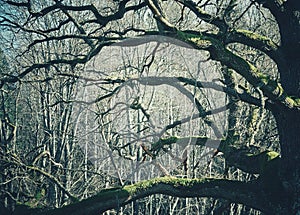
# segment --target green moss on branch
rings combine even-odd
[[[223,179],[211,179],[207,178],[201,179],[192,179],[169,177],[163,177],[139,182],[135,184],[122,187],[104,190],[92,197],[77,203],[72,204],[59,209],[52,210],[41,213],[42,214],[60,215],[71,214],[75,215],[84,214],[100,214],[110,209],[118,208],[131,202],[131,201],[155,194],[162,194],[179,197],[212,197],[229,199],[231,201],[253,206],[254,207],[260,209],[263,205],[261,201],[256,195],[259,190],[255,184]]]
[[[300,109],[300,105],[298,101],[290,98],[284,91],[281,85],[276,81],[271,79],[271,78],[260,71],[253,65],[246,60],[230,51],[226,46],[225,42],[222,40],[221,35],[209,34],[193,33],[178,31],[177,34],[177,38],[181,40],[190,44],[197,49],[200,49],[209,51],[212,59],[219,61],[223,64],[234,70],[241,75],[251,84],[255,87],[259,87],[268,98],[276,103],[280,103],[289,108],[295,108]],[[272,49],[277,48],[275,43],[266,37],[244,30],[238,30],[237,33],[246,36],[244,37],[252,40],[253,41],[257,41],[262,43],[260,44],[265,44]]]

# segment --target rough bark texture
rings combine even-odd
[[[155,194],[162,194],[180,197],[199,197],[210,196],[218,198],[225,198],[235,202],[250,205],[255,208],[264,210],[266,202],[263,202],[263,199],[257,198],[257,195],[260,191],[258,182],[246,183],[221,179],[182,179],[170,177],[164,177],[141,182],[123,187],[104,190],[93,197],[65,207],[36,214],[56,215],[73,214],[77,215],[88,214],[99,214],[109,209],[118,208],[135,200],[144,197]]]
[[[300,114],[299,107],[296,109],[285,107],[279,104],[275,104],[273,113],[276,119],[280,138],[282,158],[282,162],[279,171],[281,182],[288,198],[286,208],[286,214],[300,214],[300,168],[299,164],[300,160],[299,150],[300,140],[299,136],[300,126]],[[299,20],[300,22],[299,11],[300,11],[299,2],[295,1],[289,1],[283,5],[283,10],[275,9],[270,9],[276,18],[280,29],[282,54],[281,61],[277,64],[280,75],[282,85],[287,94],[296,98],[300,98],[300,57],[299,53],[300,45],[300,27]]]
[[[300,155],[299,151],[300,141],[299,135],[300,127],[300,42],[300,9],[298,0],[279,1],[275,0],[255,0],[273,14],[278,24],[281,38],[281,44],[276,44],[269,38],[241,29],[230,29],[224,20],[212,16],[204,12],[192,1],[177,0],[176,2],[190,9],[198,18],[218,27],[218,33],[186,31],[177,29],[165,16],[157,1],[148,0],[136,7],[139,9],[147,6],[152,12],[159,25],[159,32],[150,32],[144,31],[145,34],[168,36],[190,44],[196,49],[209,51],[211,59],[219,62],[240,75],[255,88],[259,89],[267,99],[264,107],[272,112],[276,120],[281,146],[281,155],[275,152],[254,150],[249,147],[241,147],[235,144],[235,134],[231,134],[227,138],[222,140],[218,150],[224,153],[225,158],[229,164],[250,173],[260,174],[259,179],[250,183],[218,179],[183,179],[168,177],[153,179],[122,187],[100,191],[97,195],[82,201],[77,202],[59,209],[49,210],[39,214],[98,214],[109,209],[118,208],[137,199],[156,194],[162,194],[181,197],[211,197],[228,199],[232,202],[240,203],[258,209],[267,214],[300,214]],[[269,56],[276,63],[280,77],[280,81],[272,80],[248,61],[233,52],[228,48],[228,44],[234,42],[242,43],[259,50]],[[73,66],[79,63],[85,63],[94,56],[105,46],[115,43],[115,40],[104,39],[102,44],[90,50],[90,54],[82,58],[71,60],[58,59],[43,63],[35,64],[29,67],[17,76],[1,78],[0,87],[9,82],[16,82],[34,70],[60,64],[68,64]],[[93,5],[83,8],[79,7],[65,6],[61,3],[56,4],[54,10],[58,9],[75,11],[82,10],[91,10],[101,25],[106,25],[109,21],[120,19],[131,7],[125,8],[127,1],[123,1],[120,11],[113,16],[103,17],[99,14]],[[185,138],[171,137],[167,139],[162,139],[152,145],[151,153],[157,153],[162,148],[167,145],[186,140]],[[246,94],[240,95],[234,93],[226,92],[257,106],[262,106],[257,98],[250,97]],[[207,143],[207,137],[192,137],[199,146]],[[30,3],[19,3],[11,1],[6,1],[13,5],[30,9]],[[190,84],[189,80],[182,78],[178,78],[182,83]],[[31,15],[38,17],[46,14],[32,13]],[[42,173],[55,182],[55,177]],[[30,169],[38,172],[34,166]]]

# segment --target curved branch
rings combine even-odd
[[[220,179],[186,179],[170,177],[162,177],[136,183],[137,184],[129,185],[123,187],[104,190],[92,197],[77,203],[72,204],[59,209],[56,209],[37,214],[56,215],[60,215],[71,214],[75,215],[88,214],[99,214],[111,209],[116,209],[129,203],[137,199],[143,198],[155,194],[161,194],[185,198],[190,197],[211,197],[228,199],[230,201],[244,204],[259,210],[266,210],[266,205],[264,201],[258,197],[260,192],[259,187],[255,182],[250,183]]]
[[[212,89],[217,91],[226,93],[227,94],[232,96],[237,99],[245,102],[251,104],[261,107],[262,106],[261,101],[261,100],[252,96],[245,91],[242,93],[240,93],[233,89],[226,87],[224,87],[213,82],[198,81],[193,79],[182,77],[153,77],[149,76],[147,77],[143,77],[136,79],[132,79],[137,81],[142,84],[148,85],[155,86],[172,83],[179,82],[200,88]],[[271,108],[271,104],[267,102],[265,106],[269,109]]]
[[[226,87],[221,86],[213,82],[208,82],[198,81],[183,77],[178,77],[177,79],[183,83],[188,84],[192,86],[196,86],[200,88],[206,88],[213,89],[220,92],[223,92],[237,99],[247,103],[255,105],[259,107],[263,106],[262,105],[260,100],[252,96],[245,91],[242,93],[237,92],[236,90],[232,88]],[[266,108],[270,109],[270,105],[268,102],[266,105]]]
[[[287,58],[287,59],[294,58],[299,61],[299,56],[297,59],[298,53],[300,46],[299,42],[300,36],[300,27],[299,22],[300,18],[298,14],[300,9],[299,5],[299,1],[295,0],[283,1],[285,0],[254,0],[258,3],[263,5],[263,7],[268,8],[275,18],[279,27],[280,31],[281,39],[281,47]]]
[[[277,104],[285,106],[291,109],[300,109],[300,103],[299,101],[288,96],[285,92],[280,83],[270,79],[271,78],[264,74],[260,71],[253,65],[249,62],[236,54],[235,54],[225,47],[223,43],[219,40],[218,35],[210,34],[201,34],[194,32],[182,32],[178,31],[177,36],[178,34],[179,39],[183,40],[193,45],[195,48],[209,51],[212,59],[220,62],[225,65],[234,70],[241,75],[251,84],[255,87],[260,88],[264,94],[272,101]]]
[[[276,63],[280,62],[282,55],[281,51],[278,45],[269,38],[265,36],[263,36],[251,31],[239,29],[235,30],[233,30],[227,35],[225,44],[236,42],[250,46],[254,48],[263,52],[273,59]]]
[[[210,24],[212,24],[216,26],[223,32],[228,28],[228,26],[225,22],[225,21],[217,17],[215,17],[203,10],[193,1],[189,0],[175,0],[180,3],[194,12],[195,15],[202,20]]]
[[[225,21],[217,17],[215,17],[200,8],[195,2],[188,0],[175,0],[191,10],[199,19],[203,20],[208,23],[214,25],[220,29],[221,33],[226,35],[226,43],[237,42],[250,46],[259,50],[263,52],[269,56],[274,60],[278,62],[281,56],[278,49],[278,45],[274,43],[271,39],[253,32],[248,31],[244,30],[231,30],[227,31],[229,27]]]
[[[266,171],[274,170],[275,171],[280,160],[279,154],[277,152],[265,150],[265,151],[258,147],[251,146],[247,147],[247,146],[242,147],[233,145],[232,142],[234,142],[234,136],[230,139],[211,139],[207,137],[196,136],[188,137],[180,137],[173,136],[166,138],[162,138],[158,141],[152,144],[150,151],[154,156],[161,150],[170,146],[174,144],[182,145],[186,145],[207,146],[207,147],[217,149],[217,151],[223,153],[228,165],[236,167],[248,173],[264,175]]]
[[[100,24],[103,26],[104,26],[109,22],[115,20],[120,19],[124,16],[126,12],[133,11],[131,10],[136,11],[146,6],[146,4],[145,2],[141,2],[141,3],[136,5],[125,7],[129,0],[123,0],[123,1],[119,3],[119,7],[117,12],[113,14],[106,16],[102,16],[98,11],[93,4],[89,5],[86,6],[86,9],[91,10],[96,18],[97,19],[92,20],[88,20],[81,23],[81,24],[96,23]],[[82,10],[82,6],[78,6],[75,8],[74,6],[70,6],[72,7],[71,9],[68,5],[68,9],[74,10],[78,10],[78,11]]]
[[[282,12],[283,2],[285,2],[286,1],[269,0],[256,0],[254,1],[258,3],[259,4],[260,4],[264,7],[270,10],[270,11],[277,20],[278,21],[280,21],[281,17],[283,13]]]
[[[154,17],[159,23],[163,25],[164,29],[162,30],[169,30],[171,31],[176,29],[174,25],[169,22],[163,15],[160,11],[160,9],[158,8],[153,0],[146,0],[148,6],[151,10],[154,15]]]
[[[87,5],[74,6],[70,5],[66,5],[62,4],[62,1],[56,1],[56,3],[50,6],[44,8],[37,12],[33,12],[31,6],[30,1],[29,1],[25,3],[20,3],[13,1],[7,0],[6,3],[13,6],[22,7],[26,7],[31,16],[36,18],[44,16],[58,9],[64,10],[75,11],[91,11],[96,18],[95,22],[104,25],[113,20],[119,19],[123,17],[125,13],[131,10],[136,10],[140,9],[146,5],[147,4],[143,3],[134,6],[130,6],[126,8],[126,4],[131,0],[123,0],[119,3],[119,7],[117,12],[111,15],[105,16],[101,15],[98,10],[93,4]],[[84,22],[87,23],[89,22]]]
[[[191,103],[195,105],[199,113],[199,115],[203,117],[204,122],[212,128],[216,136],[220,138],[222,137],[222,134],[219,129],[216,125],[214,125],[216,124],[206,117],[206,112],[207,112],[204,107],[200,104],[199,100],[188,90],[183,86],[178,83],[178,79],[177,78],[165,77],[152,78],[148,79],[146,76],[146,78],[138,79],[138,80],[141,84],[153,86],[158,85],[166,84],[175,88],[181,93],[187,97],[191,102]]]
[[[85,57],[72,59],[61,59],[51,60],[47,62],[38,64],[34,64],[27,68],[17,76],[9,76],[0,78],[0,89],[2,88],[5,83],[14,83],[19,81],[33,71],[37,69],[48,68],[55,65],[62,64],[68,64],[74,67],[78,64],[84,64],[94,56],[99,53],[101,49],[105,46],[107,46],[114,43],[115,42],[111,42],[107,41],[109,42],[104,42],[100,44],[96,47],[91,50]]]

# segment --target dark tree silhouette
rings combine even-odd
[[[134,184],[100,191],[97,195],[61,208],[47,211],[41,214],[95,214],[119,207],[141,198],[155,194],[162,194],[180,197],[211,197],[229,200],[229,202],[238,203],[257,209],[267,214],[300,214],[300,140],[299,136],[300,126],[300,5],[297,0],[280,1],[276,0],[228,1],[206,1],[174,0],[170,1],[150,0],[141,1],[127,0],[110,1],[111,7],[108,11],[93,4],[74,4],[61,0],[56,0],[44,5],[36,5],[31,1],[21,1],[1,0],[2,7],[12,12],[0,16],[0,25],[11,30],[11,34],[20,31],[26,34],[34,35],[19,57],[28,55],[42,44],[51,44],[58,41],[70,40],[79,41],[81,52],[75,56],[63,51],[39,62],[27,62],[17,74],[7,74],[0,77],[0,86],[3,90],[9,83],[20,82],[32,73],[52,68],[56,71],[48,79],[67,76],[80,79],[80,75],[62,73],[56,68],[64,64],[74,68],[86,63],[100,52],[104,47],[121,42],[130,38],[138,39],[155,35],[165,36],[181,41],[197,49],[209,52],[209,59],[217,62],[224,70],[224,78],[221,85],[213,83],[209,86],[204,86],[196,80],[182,77],[173,77],[183,86],[210,87],[224,91],[230,99],[230,111],[234,112],[239,103],[247,103],[268,110],[275,118],[280,144],[280,153],[240,142],[234,118],[229,123],[229,130],[225,138],[221,139],[217,152],[222,152],[227,164],[252,174],[260,174],[257,179],[247,182],[213,178],[190,179],[168,176],[139,182]],[[254,50],[255,55],[263,56],[270,62],[269,66],[276,69],[276,76],[261,67],[245,53],[243,47]],[[152,144],[152,148],[147,149],[146,154],[155,154],[167,145],[172,145],[185,137],[171,137]],[[151,18],[156,25],[146,28],[141,18],[133,23],[125,21],[141,11],[146,11],[151,14]],[[36,23],[59,13],[62,17],[55,27],[40,26]],[[255,9],[254,17],[264,17],[266,25],[264,30],[262,22],[246,25],[250,11]],[[53,176],[29,165],[27,170],[37,172],[58,183]],[[125,79],[106,79],[106,84],[117,85],[123,83]],[[15,20],[15,13],[24,12],[26,20]],[[197,145],[204,145],[207,139],[195,136]],[[15,165],[27,166],[15,159],[9,161]],[[242,84],[233,78],[234,73],[247,84]],[[69,34],[66,25],[76,29],[75,33]],[[111,96],[115,91],[102,97],[97,100],[103,100]],[[146,110],[136,104],[133,108],[140,109],[147,115]],[[205,117],[205,113],[199,108],[200,117]],[[179,123],[174,123],[167,129],[176,127]]]

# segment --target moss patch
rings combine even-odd
[[[178,39],[179,39],[197,46],[198,48],[205,49],[211,46],[213,41],[212,42],[211,38],[205,36],[199,33],[200,34],[196,34],[186,33],[181,31],[177,31]]]
[[[236,30],[236,32],[242,34],[247,37],[254,40],[258,40],[264,43],[270,47],[274,50],[276,50],[278,47],[271,39],[267,37],[256,33],[248,30],[247,30],[240,29]]]

